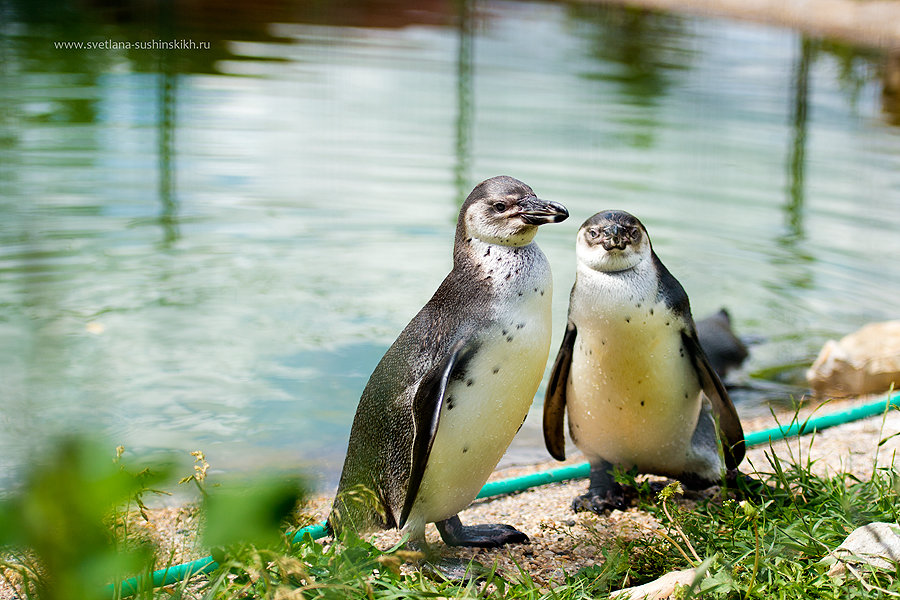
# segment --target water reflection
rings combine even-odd
[[[810,64],[813,58],[813,43],[804,36],[800,42],[800,46],[794,68],[794,94],[792,124],[793,133],[788,162],[788,173],[789,181],[788,196],[786,204],[787,232],[780,242],[786,245],[803,238],[803,219],[805,151],[807,134],[807,122],[809,87],[809,76]]]
[[[785,278],[772,285],[772,289],[780,289],[782,294],[789,294],[791,290],[813,288],[813,272],[808,265],[815,259],[805,250],[804,217],[806,153],[809,103],[810,68],[815,59],[816,49],[815,43],[803,36],[799,41],[792,71],[792,103],[790,115],[791,138],[786,160],[787,186],[784,208],[784,230],[775,240],[781,251],[772,261],[779,265]]]
[[[580,28],[591,28],[583,34],[591,40],[590,55],[597,60],[584,65],[588,69],[584,77],[623,83],[621,91],[635,103],[646,106],[661,104],[678,71],[690,67],[693,54],[688,43],[690,38],[684,28],[684,17],[637,8],[606,7],[594,4],[573,4],[567,9],[574,25]]]
[[[159,83],[159,123],[158,146],[159,194],[161,205],[159,220],[163,233],[162,248],[170,248],[178,240],[177,207],[175,188],[174,140],[176,124],[176,105],[178,76],[169,69],[164,68],[158,77]]]
[[[685,33],[682,17],[638,8],[575,4],[568,8],[575,27],[585,30],[583,35],[591,42],[589,55],[595,60],[584,63],[584,77],[606,83],[615,83],[615,91],[629,107],[642,107],[638,110],[618,117],[628,125],[627,135],[620,135],[618,141],[637,148],[647,148],[653,145],[659,128],[664,122],[656,115],[679,71],[691,68],[692,53],[688,44],[690,37]]]
[[[473,96],[473,50],[475,21],[474,0],[459,0],[458,34],[459,38],[457,60],[457,110],[456,133],[456,166],[454,172],[455,178],[456,196],[460,206],[469,193],[471,143],[474,105]]]
[[[169,249],[178,240],[177,205],[175,180],[176,174],[175,139],[177,112],[177,87],[179,74],[174,63],[175,55],[165,52],[160,52],[157,78],[158,113],[157,117],[158,127],[158,165],[160,210],[159,223],[163,233],[161,249]],[[177,32],[175,26],[175,0],[160,0],[158,6],[158,31],[161,39],[177,39]]]
[[[872,259],[897,253],[900,138],[879,121],[877,57],[844,53],[778,30],[625,9],[537,2],[268,2],[264,8],[240,2],[74,3],[3,2],[0,152],[0,376],[10,397],[0,412],[0,478],[40,439],[30,433],[98,423],[131,449],[201,447],[220,469],[313,463],[333,478],[360,391],[379,356],[447,273],[457,206],[478,180],[500,173],[516,175],[570,208],[573,219],[540,236],[555,271],[554,319],[563,322],[573,274],[572,238],[582,220],[600,208],[620,207],[640,215],[651,228],[656,249],[687,288],[698,315],[729,306],[740,331],[763,336],[744,377],[805,359],[825,338],[853,325],[890,316],[900,281],[899,266]],[[141,40],[172,37],[211,42],[209,50],[65,51],[52,47],[57,40]],[[541,450],[535,427],[526,423],[518,456]],[[743,411],[762,405],[758,396],[741,400]]]
[[[882,101],[883,111],[891,124],[900,126],[900,51],[895,50],[888,53],[884,60],[883,72],[882,79],[883,83],[882,94]]]

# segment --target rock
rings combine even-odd
[[[732,329],[730,316],[726,309],[722,308],[717,312],[696,322],[698,339],[711,364],[720,378],[724,378],[728,371],[739,368],[748,355],[748,351],[745,345],[734,333]]]
[[[895,570],[900,562],[900,527],[893,523],[875,522],[856,529],[846,538],[834,552],[822,561],[827,564],[833,563],[828,573],[831,577],[841,577],[847,572],[847,563],[857,566],[865,565],[875,568]]]
[[[621,589],[610,594],[610,599],[627,600],[659,600],[673,597],[677,586],[690,586],[696,576],[695,568],[679,571],[671,572],[655,580],[644,585]]]
[[[839,397],[884,392],[892,386],[900,389],[900,320],[870,324],[836,342],[832,340],[827,341],[813,364],[806,374],[807,381],[817,395]]]

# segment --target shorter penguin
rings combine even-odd
[[[736,336],[731,326],[731,318],[729,313],[725,308],[721,308],[718,312],[696,321],[696,328],[699,341],[710,363],[723,382],[729,371],[740,367],[747,358],[749,354],[747,347],[741,339]]]
[[[376,528],[401,527],[415,545],[423,542],[426,523],[434,522],[447,545],[494,547],[513,542],[528,542],[527,536],[509,525],[495,524],[463,526],[457,514],[472,502],[522,424],[542,378],[550,350],[552,280],[548,260],[534,241],[539,225],[563,221],[569,215],[563,205],[538,198],[529,186],[509,176],[491,178],[476,186],[461,207],[456,228],[453,267],[430,300],[399,335],[374,370],[362,394],[352,426],[349,445],[329,523],[334,530],[349,528],[361,534]]]
[[[624,506],[624,492],[612,475],[615,467],[677,478],[686,486],[697,489],[719,483],[727,469],[735,469],[744,456],[744,439],[740,420],[724,387],[700,346],[685,290],[654,254],[647,231],[639,220],[627,212],[611,210],[595,214],[580,227],[576,243],[577,269],[569,307],[567,329],[551,373],[544,404],[543,429],[546,446],[554,459],[565,460],[563,414],[567,411],[571,438],[591,464],[589,492],[573,501],[574,509],[598,512]]]

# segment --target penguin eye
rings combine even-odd
[[[504,212],[506,209],[506,205],[502,202],[497,202],[493,204],[493,208],[497,213]]]
[[[596,239],[599,235],[599,232],[595,229],[590,229],[589,228],[588,233],[592,239]]]

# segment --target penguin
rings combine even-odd
[[[622,210],[601,211],[584,222],[576,236],[577,275],[570,297],[567,328],[551,372],[543,409],[543,430],[546,447],[555,459],[565,459],[564,416],[567,412],[571,439],[590,462],[589,491],[572,502],[575,510],[603,511],[624,506],[624,492],[612,475],[615,467],[677,478],[688,488],[701,489],[721,482],[726,469],[735,470],[745,454],[742,426],[731,400],[700,345],[685,291],[656,255],[645,227],[636,217]]]
[[[712,367],[723,381],[729,372],[740,367],[747,358],[749,354],[747,347],[741,339],[736,336],[731,325],[731,316],[725,308],[721,308],[718,312],[696,321],[696,327],[698,339]]]
[[[479,183],[464,201],[457,220],[452,269],[428,302],[402,331],[376,367],[362,393],[351,429],[349,445],[328,524],[336,533],[349,528],[361,534],[380,528],[400,528],[416,546],[423,542],[426,523],[434,522],[445,544],[452,546],[496,547],[509,543],[527,543],[527,535],[505,524],[463,525],[457,515],[475,498],[523,422],[543,376],[550,350],[552,278],[548,260],[534,241],[539,225],[564,221],[569,215],[563,204],[539,199],[528,185],[509,176],[498,176]]]

